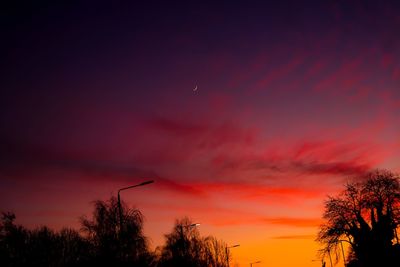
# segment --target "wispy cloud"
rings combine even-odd
[[[258,173],[261,178],[263,173],[269,177],[287,175],[343,175],[348,176],[362,174],[374,167],[381,159],[371,154],[372,148],[364,144],[353,142],[342,142],[330,140],[328,141],[305,141],[294,145],[288,149],[269,150],[267,145],[266,150],[261,153],[257,152],[239,155],[222,152],[212,159],[212,164],[226,175],[236,173],[247,173],[251,172]]]
[[[286,77],[293,71],[301,65],[304,61],[303,55],[300,56],[296,57],[295,57],[289,61],[289,62],[266,73],[255,85],[255,89],[258,90],[267,89],[270,84],[275,81],[283,79]]]

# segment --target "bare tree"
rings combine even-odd
[[[226,243],[220,240],[219,240],[212,236],[208,236],[202,240],[203,248],[203,253],[202,257],[204,260],[206,264],[205,266],[216,267],[227,267],[230,260],[230,254]]]
[[[199,255],[200,234],[197,228],[192,226],[193,222],[186,217],[176,221],[173,229],[171,233],[165,235],[166,240],[166,244],[161,250],[161,256],[160,260],[159,265],[164,267],[183,266],[201,266]]]
[[[123,221],[122,228],[120,222],[118,201],[115,197],[111,197],[108,201],[102,201],[98,200],[94,204],[93,218],[90,220],[84,217],[81,218],[82,230],[87,236],[92,245],[92,255],[99,263],[104,264],[110,263],[114,266],[118,266],[130,264],[139,265],[149,257],[147,241],[143,233],[143,216],[139,210],[128,208],[126,204],[122,203],[121,209]]]
[[[339,258],[342,241],[350,243],[353,261],[357,261],[359,266],[391,266],[390,262],[394,260],[398,257],[397,246],[398,241],[397,232],[400,220],[400,187],[398,175],[385,170],[376,170],[365,175],[359,178],[357,182],[346,183],[345,190],[335,197],[330,196],[325,203],[325,211],[323,217],[326,221],[320,228],[317,240],[323,244],[322,254],[333,253]]]
[[[229,256],[226,247],[227,247],[225,243],[211,236],[202,238],[198,230],[190,219],[184,218],[180,220],[177,220],[171,233],[165,235],[166,239],[166,245],[161,249],[159,265],[161,267],[174,267],[178,266],[187,267],[226,267]]]

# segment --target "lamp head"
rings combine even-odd
[[[139,186],[141,186],[149,184],[154,183],[154,180],[148,180],[150,181],[146,181],[139,184]]]

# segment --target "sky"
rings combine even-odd
[[[211,235],[240,247],[232,249],[234,263],[243,266],[261,259],[259,266],[320,266],[316,255],[319,245],[314,240],[322,222],[323,204],[328,195],[334,195],[342,189],[345,182],[377,167],[399,172],[400,140],[400,5],[398,1],[329,1],[226,1],[147,2],[81,1],[20,3],[0,9],[2,39],[1,43],[0,154],[0,211],[15,211],[18,223],[31,227],[48,225],[56,229],[67,226],[79,229],[79,217],[91,214],[93,201],[115,196],[119,188],[154,179],[154,184],[123,191],[120,196],[129,206],[139,208],[145,216],[144,232],[151,240],[152,249],[164,243],[163,235],[170,232],[176,219],[187,216],[202,224],[199,229],[202,235]]]

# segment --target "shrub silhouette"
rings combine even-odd
[[[29,230],[22,226],[14,224],[15,215],[11,213],[3,213],[0,228],[0,261],[3,266],[61,266],[85,266],[88,262],[86,256],[88,252],[89,244],[86,240],[81,237],[77,231],[70,229],[63,229],[57,233],[45,226],[31,230]]]

